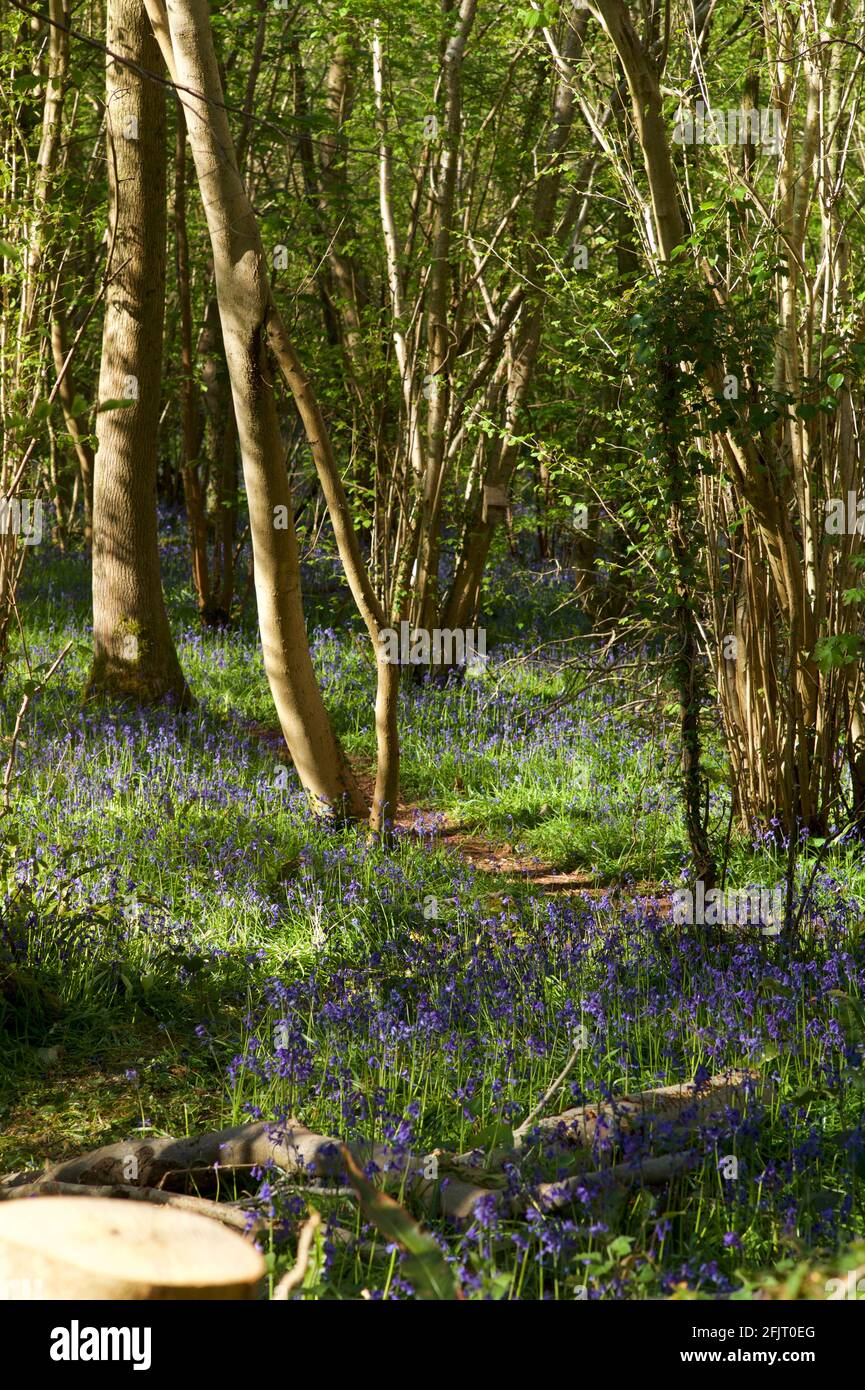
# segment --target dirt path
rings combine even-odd
[[[415,803],[400,802],[396,819],[399,828],[430,836],[456,852],[468,863],[480,871],[528,886],[539,892],[556,896],[583,895],[594,898],[647,898],[653,900],[661,911],[671,910],[671,899],[656,882],[641,882],[625,886],[614,883],[601,883],[585,869],[562,870],[518,851],[513,845],[492,841],[481,836],[471,827],[463,826],[438,810]],[[246,732],[268,744],[277,760],[291,764],[280,729],[267,725],[252,725]],[[355,760],[352,764],[355,775],[368,800],[373,796],[375,768]]]

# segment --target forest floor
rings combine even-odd
[[[555,1209],[537,1200],[543,1182],[580,1174],[573,1153],[536,1148],[508,1179],[508,1204],[481,1201],[470,1220],[454,1225],[403,1199],[434,1234],[466,1296],[504,1298],[779,1296],[795,1287],[825,1298],[828,1275],[862,1261],[865,1136],[862,1120],[865,860],[858,845],[842,844],[818,867],[804,845],[796,883],[813,882],[796,949],[757,930],[708,935],[673,923],[670,900],[685,862],[676,783],[674,736],[663,691],[643,708],[626,685],[603,681],[544,715],[564,692],[556,651],[526,660],[527,633],[566,641],[568,616],[552,617],[568,586],[560,575],[542,572],[521,591],[513,574],[493,575],[485,613],[492,656],[485,670],[446,690],[407,686],[401,696],[404,804],[392,846],[373,844],[362,830],[330,831],[312,823],[292,771],[287,778],[251,615],[232,632],[202,632],[194,617],[180,538],[165,547],[167,590],[181,658],[197,700],[189,713],[82,706],[89,640],[86,561],[78,555],[47,555],[23,595],[31,661],[47,660],[72,638],[72,652],[37,706],[19,751],[13,811],[7,816],[0,949],[0,1173],[30,1169],[118,1140],[198,1133],[249,1120],[283,1121],[289,1114],[319,1134],[388,1144],[394,1154],[479,1153],[487,1170],[571,1062],[543,1108],[548,1115],[649,1089],[747,1072],[755,1085],[720,1113],[595,1144],[589,1167],[685,1154],[689,1162],[665,1182],[577,1186]],[[303,1297],[414,1297],[412,1263],[369,1224],[349,1192],[314,1193],[269,1172],[254,1179],[255,1204],[271,1216],[267,1254],[274,1279],[293,1259],[298,1227],[311,1203],[325,1215]],[[316,666],[335,725],[355,766],[368,771],[374,752],[371,706],[374,671],[361,643],[310,602]],[[772,888],[784,878],[784,848],[733,835],[727,881]],[[721,755],[713,751],[713,833],[723,841],[728,807]],[[11,722],[20,695],[13,680],[5,691],[4,724]]]

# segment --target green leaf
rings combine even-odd
[[[853,664],[861,655],[863,648],[863,639],[857,633],[846,633],[822,638],[817,642],[814,651],[814,657],[822,673],[826,674],[834,668],[844,667]]]
[[[356,1192],[365,1216],[387,1240],[395,1242],[408,1252],[408,1258],[404,1262],[404,1271],[421,1299],[448,1300],[462,1298],[452,1271],[434,1238],[419,1225],[403,1207],[368,1180],[357,1165],[347,1147],[342,1145],[341,1151],[350,1183]]]
[[[827,1099],[830,1093],[826,1090],[821,1090],[813,1088],[806,1088],[797,1092],[790,1096],[790,1103],[796,1105],[805,1105],[814,1102]]]
[[[611,1241],[607,1246],[607,1251],[609,1255],[615,1259],[620,1259],[629,1254],[634,1243],[634,1239],[628,1236],[622,1235]]]

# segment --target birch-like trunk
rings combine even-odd
[[[211,241],[216,288],[248,500],[259,622],[267,677],[285,739],[303,785],[318,814],[356,819],[366,813],[366,803],[331,727],[313,669],[302,608],[298,549],[293,521],[293,502],[283,454],[267,345],[271,301],[266,261],[257,224],[240,176],[226,113],[207,7],[202,0],[175,0],[166,10],[148,1],[148,11],[179,90]]]

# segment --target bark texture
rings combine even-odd
[[[330,725],[312,665],[302,607],[298,550],[293,521],[293,502],[284,458],[267,347],[268,326],[272,308],[266,261],[255,216],[242,182],[227,118],[207,7],[201,0],[177,0],[167,8],[148,0],[148,11],[168,65],[180,87],[188,135],[210,233],[216,289],[248,500],[258,613],[266,672],[283,734],[302,783],[316,811],[328,817],[361,818],[367,805]]]
[[[113,274],[106,296],[100,376],[93,506],[93,577],[94,649],[89,691],[151,704],[168,696],[186,704],[190,697],[171,636],[161,583],[156,514],[157,450],[165,287],[166,223],[166,124],[164,87],[108,57],[106,109],[110,225],[114,232]],[[159,50],[139,0],[108,0],[107,48],[148,71],[161,70]]]

